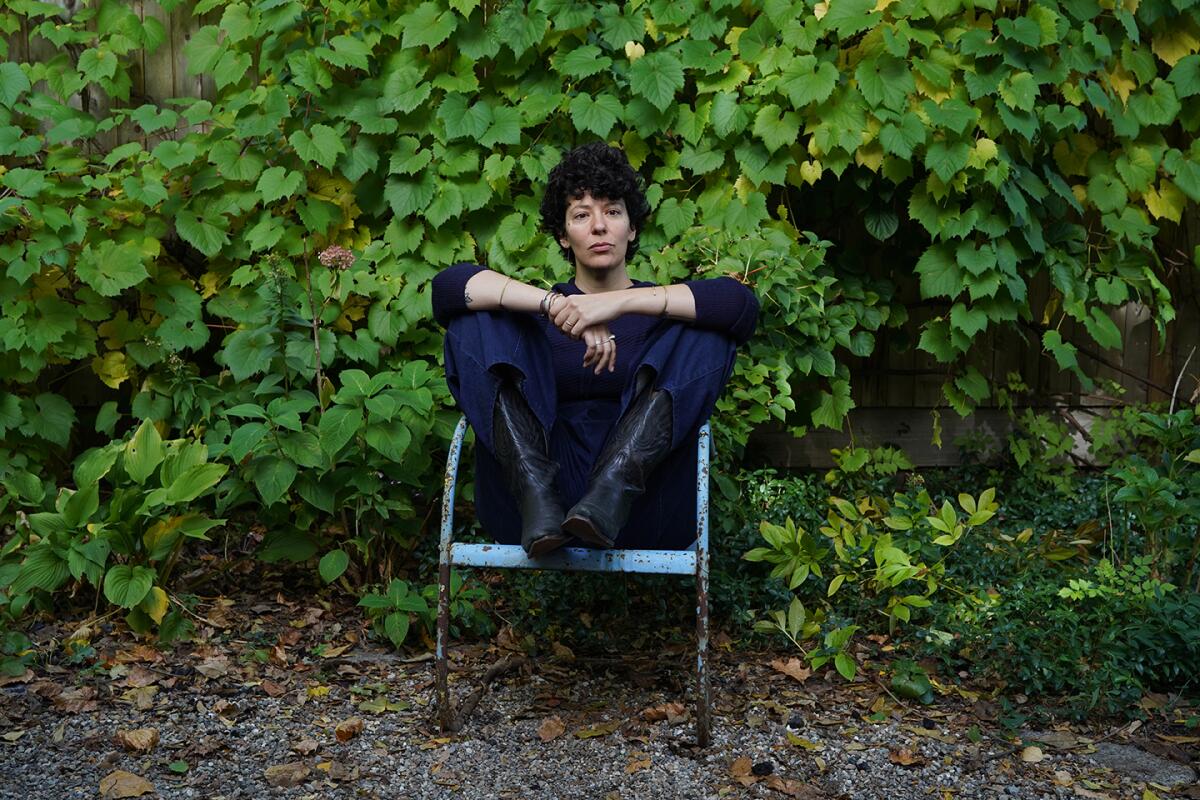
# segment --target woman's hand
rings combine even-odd
[[[586,295],[577,295],[561,296],[553,302],[550,313],[553,322],[563,333],[576,339],[581,338],[582,332],[598,325],[604,325],[621,315],[624,311],[622,293],[613,291]]]
[[[606,367],[610,373],[615,370],[616,346],[616,340],[609,330],[607,324],[602,323],[583,329],[580,337],[588,346],[583,363],[584,367],[594,366],[594,374],[600,374]]]

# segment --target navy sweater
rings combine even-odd
[[[592,367],[582,367],[587,345],[564,334],[549,319],[536,315],[537,319],[552,348],[559,402],[601,398],[618,398],[629,376],[628,371],[635,363],[652,331],[663,322],[657,317],[639,314],[625,314],[609,323],[609,329],[618,338],[615,371],[594,375]],[[724,333],[741,345],[750,339],[756,325],[759,305],[754,293],[733,278],[720,278],[686,281],[695,298],[696,320],[688,323],[696,327]],[[465,288],[468,280],[486,267],[463,263],[448,267],[434,277],[432,285],[432,305],[435,318],[444,328],[457,315],[469,312],[465,299]],[[556,290],[565,295],[583,294],[573,281],[554,285]],[[650,282],[634,281],[634,287],[647,287],[656,285]]]

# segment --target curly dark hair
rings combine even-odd
[[[570,200],[589,194],[598,199],[623,201],[637,237],[628,244],[625,261],[631,260],[638,250],[640,234],[651,211],[643,190],[641,178],[632,167],[623,151],[601,142],[593,142],[571,149],[551,171],[540,207],[542,229],[552,236],[556,242],[565,235],[566,210]],[[563,249],[564,258],[574,264],[573,253],[569,247]]]

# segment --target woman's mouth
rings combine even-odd
[[[589,246],[589,250],[595,252],[601,252],[601,253],[610,251],[612,249],[612,245],[608,243],[600,243]]]

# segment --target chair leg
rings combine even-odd
[[[698,548],[697,555],[697,705],[696,723],[698,746],[702,748],[709,746],[711,730],[710,709],[710,690],[707,659],[709,631],[708,564],[708,553],[706,548]]]
[[[453,724],[454,712],[449,695],[448,678],[447,650],[449,635],[449,612],[450,564],[443,555],[439,568],[438,609],[436,655],[436,701],[439,725],[444,732]]]

